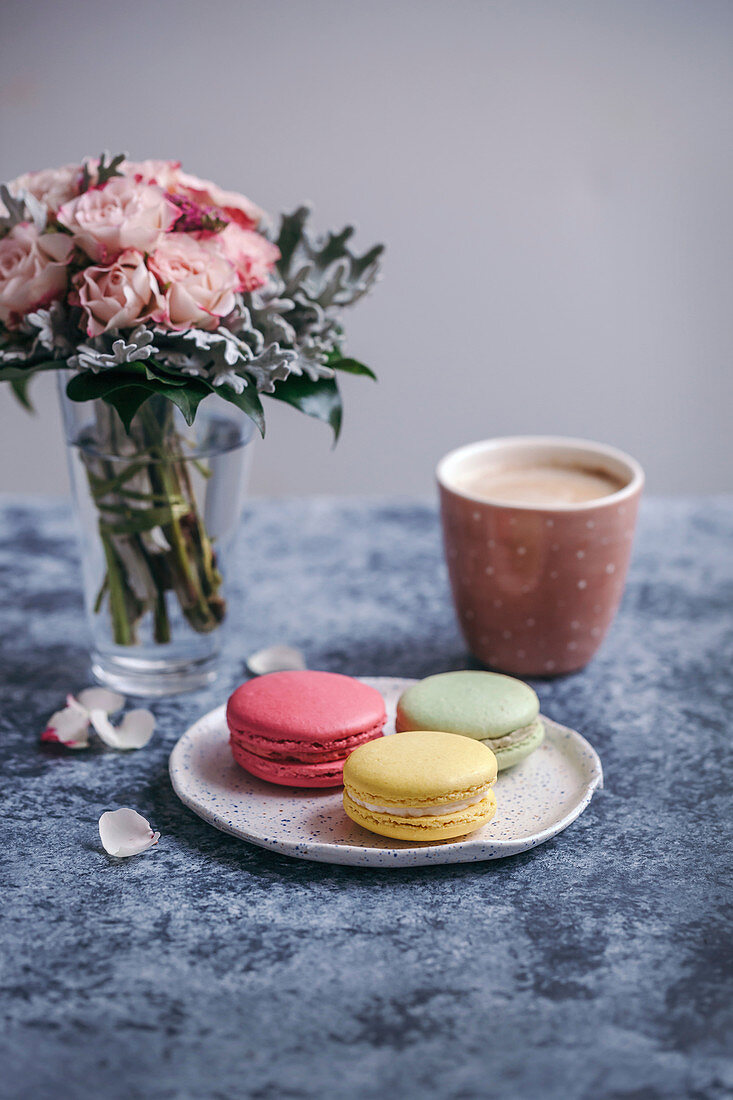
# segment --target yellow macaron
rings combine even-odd
[[[435,841],[466,835],[490,821],[496,812],[496,799],[492,787],[497,775],[497,763],[493,752],[481,742],[456,734],[432,731],[411,731],[378,738],[355,749],[347,759],[343,769],[344,787],[343,802],[346,813],[354,822],[377,834],[404,840]]]

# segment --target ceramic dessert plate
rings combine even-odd
[[[229,745],[224,704],[198,720],[183,734],[171,753],[169,768],[173,788],[183,803],[211,825],[261,847],[297,858],[320,862],[384,868],[458,863],[497,859],[534,848],[564,830],[582,813],[603,781],[601,764],[595,749],[578,733],[544,717],[546,736],[541,746],[523,762],[499,774],[494,789],[499,807],[491,822],[464,838],[436,843],[401,841],[372,834],[349,820],[342,807],[342,788],[312,790],[278,787],[248,774],[234,762]],[[363,682],[380,690],[387,708],[386,735],[394,732],[397,699],[415,680],[363,677]]]

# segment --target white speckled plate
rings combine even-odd
[[[602,786],[602,767],[597,753],[580,734],[545,718],[546,738],[541,747],[522,763],[499,774],[495,788],[499,808],[493,821],[461,840],[419,844],[380,837],[352,823],[342,809],[341,788],[310,791],[274,786],[249,775],[234,763],[229,747],[224,704],[198,720],[181,737],[170,756],[170,774],[174,790],[186,806],[215,827],[259,846],[294,857],[319,862],[377,867],[399,867],[479,861],[506,857],[535,847],[568,827],[588,805],[595,789]],[[395,709],[399,696],[414,680],[382,678],[362,678],[381,692],[387,705],[386,733],[393,733]]]

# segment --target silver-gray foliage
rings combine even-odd
[[[47,220],[47,212],[45,206],[29,192],[19,189],[16,194],[11,193],[7,185],[3,184],[0,187],[0,199],[8,215],[0,216],[0,232],[8,231],[15,226],[24,222],[32,221],[39,233],[45,231]]]
[[[248,384],[253,384],[259,392],[274,392],[276,381],[286,378],[290,372],[290,365],[297,357],[293,349],[282,349],[276,341],[266,345],[261,335],[250,343],[244,338],[249,324],[249,311],[241,305],[231,327],[220,326],[213,332],[192,329],[176,334],[156,328],[155,335],[161,349],[160,358],[170,365],[189,375],[203,377],[216,387],[226,384],[232,386],[236,393],[241,393]]]
[[[77,369],[89,369],[95,372],[127,363],[142,361],[157,353],[159,349],[153,343],[155,336],[153,332],[141,325],[124,337],[115,338],[110,334],[103,334],[90,340],[86,343],[78,345],[75,354],[69,357],[68,361],[70,366]]]
[[[0,331],[0,365],[31,364],[52,358],[59,361],[67,359],[74,349],[75,345],[74,337],[69,331],[68,317],[61,303],[53,302],[46,308],[40,308],[26,316],[18,329]]]
[[[316,237],[306,228],[310,210],[303,205],[291,214],[282,216],[279,232],[273,237],[281,253],[276,272],[264,287],[243,296],[236,309],[223,323],[253,354],[240,368],[253,377],[259,391],[272,392],[276,381],[291,374],[307,376],[313,381],[334,376],[328,359],[342,349],[341,311],[368,292],[376,281],[383,246],[377,245],[360,257],[352,252],[348,243],[354,231],[350,226],[339,232]]]

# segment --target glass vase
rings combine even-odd
[[[193,426],[188,426],[176,406],[157,394],[143,403],[127,432],[115,409],[101,401],[74,403],[64,394],[69,372],[60,372],[59,387],[67,442],[71,482],[80,535],[85,606],[92,642],[92,672],[98,681],[128,695],[159,696],[196,689],[216,679],[224,632],[230,618],[228,583],[232,552],[241,517],[254,429],[252,422],[236,408],[212,396],[200,406]]]

